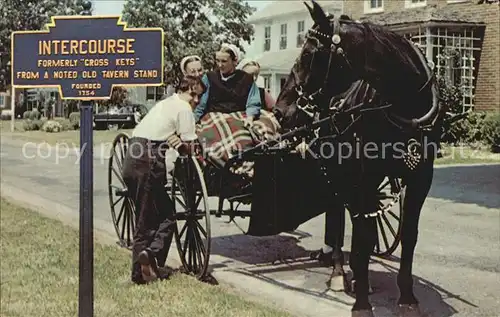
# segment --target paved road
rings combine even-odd
[[[416,294],[428,316],[438,317],[459,316],[500,316],[500,301],[498,295],[500,288],[500,164],[489,166],[436,168],[434,183],[422,215],[414,267]],[[234,284],[238,290],[253,298],[262,299],[289,310],[300,316],[350,316],[349,306],[354,300],[343,294],[327,291],[326,283],[330,271],[307,260],[308,251],[321,246],[323,238],[323,215],[302,225],[299,229],[304,235],[285,234],[275,237],[258,238],[246,236],[233,224],[226,224],[223,219],[212,218],[212,260],[214,274],[219,280]],[[1,187],[13,193],[17,189],[30,195],[26,199],[44,198],[71,212],[78,213],[79,203],[79,166],[75,157],[57,159],[54,151],[45,158],[36,157],[30,158],[35,152],[31,148],[23,155],[20,145],[3,138],[1,148]],[[393,317],[393,308],[398,295],[395,283],[399,248],[393,260],[381,260],[374,258],[371,267],[371,282],[376,294],[371,296],[376,316]],[[95,221],[110,223],[110,218],[107,193],[107,160],[96,158],[94,162],[94,199]],[[270,264],[279,258],[293,258],[285,263]],[[237,220],[238,224],[246,230],[246,220]],[[347,235],[346,246],[350,243]]]

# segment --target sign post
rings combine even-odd
[[[83,100],[80,105],[80,151],[81,155],[80,162],[80,219],[79,228],[80,232],[79,257],[79,308],[78,317],[93,316],[94,309],[93,304],[93,116],[92,101],[88,100]],[[82,15],[87,16],[91,16],[91,2],[84,2]]]
[[[121,16],[90,16],[91,1],[83,1],[83,16],[55,16],[44,31],[17,31],[12,33],[11,72],[13,88],[43,88],[54,87],[58,89],[61,99],[81,100],[80,111],[80,203],[79,207],[80,217],[79,288],[79,317],[93,317],[93,108],[92,101],[111,99],[113,86],[163,86],[164,54],[164,34],[162,28],[127,28],[125,23],[121,21]]]
[[[15,105],[16,97],[15,92],[15,88],[12,84],[11,89],[11,100],[10,98],[11,106],[11,110],[12,114],[11,119],[11,126],[10,128],[11,132],[14,132],[15,128]]]

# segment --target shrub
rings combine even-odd
[[[448,128],[447,133],[448,138],[443,141],[454,144],[461,143],[475,143],[483,141],[482,126],[485,117],[485,113],[479,112],[471,112],[465,118],[452,123]]]
[[[490,146],[492,151],[496,152],[500,151],[500,113],[492,113],[486,115],[482,123],[482,127],[481,132],[483,141]]]
[[[25,111],[23,114],[23,119],[29,119],[31,115],[31,111]]]
[[[54,121],[56,121],[61,125],[62,129],[62,131],[66,131],[75,130],[75,128],[72,123],[71,123],[69,119],[61,118],[55,118]]]
[[[463,112],[463,106],[462,101],[463,96],[460,87],[452,85],[445,80],[443,76],[438,79],[439,101],[442,108],[449,112],[456,114]]]
[[[63,128],[61,124],[58,122],[54,120],[49,120],[45,122],[44,122],[41,128],[42,131],[52,133],[56,133],[62,131]]]
[[[72,112],[71,114],[70,112],[69,119],[70,123],[73,127],[75,130],[79,128],[80,124],[80,113],[78,112]]]
[[[27,120],[23,122],[23,129],[26,131],[39,131],[43,123],[41,120]]]
[[[3,120],[11,120],[12,116],[12,111],[10,110],[2,110],[0,115],[0,119]]]
[[[40,120],[41,118],[41,112],[39,112],[36,108],[32,111],[31,111],[29,119],[34,120]]]
[[[438,77],[439,103],[444,112],[449,112],[455,115],[463,113],[462,100],[462,94],[460,88],[447,82],[444,77]],[[442,126],[444,130],[443,133],[442,142],[447,143],[455,144],[463,141],[468,130],[468,126],[463,124],[467,118]]]

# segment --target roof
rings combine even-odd
[[[261,72],[280,72],[289,73],[301,51],[301,48],[292,48],[273,52],[266,52],[255,58],[261,66]]]
[[[309,15],[309,13],[303,1],[287,0],[283,0],[279,1],[274,1],[260,10],[256,12],[248,18],[247,23],[254,23],[262,20],[276,18],[276,17],[288,15],[296,13],[303,13]],[[317,1],[325,11],[342,11],[342,2],[338,1],[328,0],[330,1],[322,0],[317,0]]]
[[[483,22],[479,16],[461,11],[457,10],[451,10],[447,7],[443,7],[439,8],[435,5],[427,5],[429,6],[412,9],[410,10],[396,11],[362,17],[360,20],[365,21],[369,21],[378,24],[390,26],[423,22],[449,22],[473,24],[483,24]]]

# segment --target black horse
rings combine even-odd
[[[402,178],[406,188],[403,212],[401,261],[397,281],[400,292],[398,303],[401,316],[420,316],[418,302],[413,292],[412,263],[417,240],[419,215],[432,183],[434,161],[438,146],[440,133],[441,111],[438,101],[436,81],[424,55],[415,45],[401,36],[374,24],[357,22],[344,15],[339,18],[328,17],[317,3],[313,1],[313,7],[306,5],[315,23],[309,31],[302,50],[276,102],[275,113],[284,128],[292,130],[300,126],[309,125],[311,134],[302,135],[307,141],[310,155],[324,155],[323,148],[337,149],[336,154],[324,160],[326,170],[335,185],[332,189],[349,205],[353,227],[350,264],[355,282],[354,290],[356,299],[352,309],[352,316],[374,316],[368,298],[368,267],[370,255],[374,247],[376,234],[376,219],[378,207],[377,188],[386,175]]]

